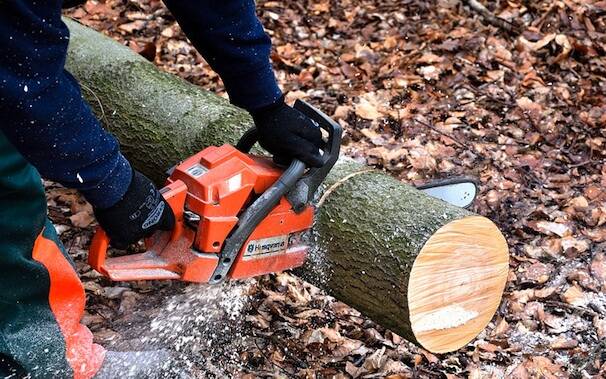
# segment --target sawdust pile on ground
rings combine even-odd
[[[215,286],[197,285],[190,285],[180,294],[168,298],[150,323],[149,331],[141,340],[149,339],[153,343],[157,343],[176,352],[181,362],[193,372],[221,377],[240,370],[242,363],[239,355],[247,342],[247,337],[244,324],[249,301],[248,293],[253,281],[244,284],[230,283]]]
[[[291,276],[285,274],[263,278],[252,290],[252,306],[245,316],[252,344],[240,351],[243,370],[253,376],[311,377],[361,377],[510,378],[598,377],[606,372],[606,305],[603,294],[606,289],[606,60],[606,2],[600,0],[512,1],[484,2],[492,13],[516,25],[513,32],[492,26],[459,0],[358,0],[270,1],[258,1],[259,14],[274,42],[273,58],[281,86],[290,92],[287,99],[304,98],[333,116],[346,129],[345,150],[354,159],[385,170],[404,181],[414,182],[458,174],[474,175],[481,181],[481,194],[474,210],[498,223],[511,247],[511,270],[504,300],[492,324],[471,344],[458,352],[436,356],[418,349]],[[170,14],[158,0],[89,2],[68,14],[124,43],[165,70],[222,94],[222,83],[186,39]],[[153,298],[173,289],[174,284],[137,285],[122,291],[95,276],[81,261],[90,236],[91,213],[71,194],[54,189],[49,196],[50,211],[84,276],[90,297],[86,320],[100,342],[123,339],[124,331],[111,322],[139,301],[153,308]]]

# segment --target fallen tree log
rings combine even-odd
[[[321,191],[318,203],[316,248],[305,266],[297,271],[299,275],[356,309],[379,324],[433,352],[448,352],[464,346],[488,324],[499,304],[508,273],[508,247],[497,227],[489,220],[430,197],[383,173],[342,158],[334,168]],[[105,126],[118,137],[125,153],[139,170],[161,182],[166,169],[205,146],[234,143],[252,123],[247,115],[220,98],[169,74],[160,72],[152,64],[120,44],[72,21],[67,21],[72,34],[67,68],[82,83],[83,93]]]

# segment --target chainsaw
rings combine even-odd
[[[259,138],[255,128],[248,130],[236,145],[211,146],[186,159],[170,170],[166,185],[160,191],[174,212],[176,222],[172,232],[157,232],[145,240],[146,252],[116,257],[108,257],[109,238],[102,228],[97,229],[92,239],[88,261],[95,270],[114,281],[174,279],[191,282],[216,284],[228,279],[242,279],[299,267],[304,263],[310,248],[310,232],[314,219],[313,196],[338,159],[342,135],[341,126],[306,102],[298,100],[294,107],[322,129],[327,137],[322,150],[323,165],[318,168],[308,168],[299,160],[294,159],[286,169],[273,163],[270,157],[249,154]],[[418,187],[429,194],[462,207],[471,204],[477,191],[475,182],[467,178],[444,181]]]

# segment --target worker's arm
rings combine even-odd
[[[187,36],[209,64],[222,78],[232,103],[247,110],[261,108],[277,101],[283,95],[277,84],[269,59],[271,43],[255,13],[255,5],[253,0],[163,0]]]
[[[61,19],[61,0],[12,0],[0,2],[0,129],[27,160],[36,167],[43,177],[81,191],[94,208],[96,213],[111,214],[101,225],[120,242],[129,242],[149,232],[141,229],[147,214],[152,212],[161,201],[150,181],[138,178],[120,152],[116,139],[102,128],[81,95],[77,82],[64,68],[69,36],[69,31]],[[170,215],[166,214],[156,225],[170,226]],[[139,210],[137,217],[128,218]]]
[[[322,161],[319,151],[321,144],[321,132],[313,123],[299,112],[286,105],[281,91],[278,86],[270,61],[271,42],[255,13],[255,0],[164,0],[189,39],[212,67],[222,78],[232,103],[249,111],[252,115],[259,133],[259,140],[262,146],[273,154],[277,161],[284,162],[294,157],[314,166],[321,165]]]

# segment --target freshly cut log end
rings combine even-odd
[[[382,326],[431,352],[438,353],[453,351],[464,346],[480,333],[489,322],[497,309],[506,280],[508,269],[508,249],[505,239],[494,224],[487,219],[429,196],[393,178],[344,158],[335,165],[324,185],[315,226],[318,251],[311,254],[307,264],[297,272],[310,282],[327,291],[336,298],[350,305]]]
[[[432,352],[439,353],[454,351],[466,345],[482,331],[490,321],[497,309],[506,283],[508,271],[508,247],[504,238],[496,226],[489,219],[479,216],[468,216],[446,224],[430,237],[420,251],[414,262],[409,279],[408,290],[409,315],[413,334],[420,345]]]

